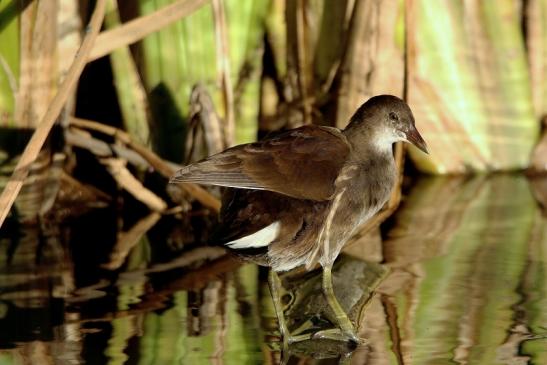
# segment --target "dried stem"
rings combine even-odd
[[[100,160],[107,168],[118,184],[120,185],[138,200],[145,204],[149,209],[155,212],[164,212],[167,208],[167,204],[159,197],[147,188],[136,178],[132,174],[126,167],[127,161],[117,158],[108,158]]]
[[[95,8],[88,26],[89,30],[84,38],[82,43],[67,74],[58,91],[40,122],[33,135],[26,147],[10,179],[7,183],[5,188],[0,196],[0,228],[9,212],[29,172],[30,167],[37,157],[64,105],[73,90],[80,75],[87,61],[88,56],[100,30],[101,25],[104,17],[105,4],[105,0],[97,0]]]
[[[141,156],[133,150],[121,144],[111,144],[95,138],[87,131],[72,126],[64,133],[65,142],[69,145],[88,150],[97,157],[120,157],[142,170],[151,168],[150,164]]]
[[[222,87],[225,110],[225,134],[224,134],[226,145],[231,146],[234,142],[235,129],[234,106],[233,90],[230,75],[230,56],[226,22],[224,7],[222,0],[212,0],[213,15],[214,19],[216,48],[218,66]]]
[[[308,60],[308,51],[307,47],[308,39],[308,31],[306,21],[306,5],[303,0],[297,0],[296,21],[297,50],[298,82],[300,91],[301,101],[303,105],[304,117],[304,124],[311,124],[312,120],[311,117],[312,108],[310,96],[308,90],[310,83],[311,74],[310,69],[310,64]]]
[[[106,55],[118,48],[132,44],[180,19],[185,17],[197,10],[209,2],[209,0],[180,0],[161,9],[153,13],[132,20],[117,28],[102,32],[98,36],[97,41],[89,56],[88,61],[89,62]]]
[[[75,118],[71,118],[71,125],[100,132],[114,137],[128,146],[136,152],[142,157],[157,171],[166,178],[170,178],[175,173],[176,169],[175,165],[167,162],[163,160],[153,152],[147,148],[132,140],[130,136],[125,132],[119,129],[96,122],[92,121]],[[202,204],[216,212],[220,211],[220,201],[204,189],[197,185],[188,183],[178,185]]]

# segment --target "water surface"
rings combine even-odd
[[[145,217],[130,221],[119,217],[112,208],[97,210],[58,226],[34,227],[13,225],[2,230],[0,244],[0,364],[274,364],[280,359],[275,317],[267,285],[266,271],[228,256],[221,249],[200,244],[211,227],[197,218],[189,218],[184,224],[173,218]],[[358,332],[368,341],[341,361],[356,364],[547,364],[547,218],[534,196],[540,196],[546,184],[540,181],[533,185],[520,174],[470,178],[422,178],[413,184],[395,215],[382,226],[383,243],[379,243],[377,235],[351,248],[338,269],[338,290],[366,298]],[[338,363],[343,355],[312,344],[303,344],[289,361],[294,364]],[[301,319],[306,298],[315,298],[312,286],[298,283],[289,288],[288,314],[297,312]],[[352,264],[359,273],[370,273],[372,267],[386,269],[382,282],[361,279],[347,270]],[[154,227],[143,237],[131,232],[137,223]],[[364,294],[367,286],[377,288],[372,298]],[[317,317],[308,322],[317,325]],[[317,280],[308,274],[306,280]],[[115,234],[121,229],[126,235]]]

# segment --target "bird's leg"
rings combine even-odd
[[[280,296],[281,288],[281,284],[280,279],[278,275],[275,271],[270,269],[268,279],[270,291],[272,298],[276,314],[278,321],[280,334],[283,344],[283,353],[288,353],[288,349],[289,339],[288,340],[289,333],[286,324],[282,305]]]
[[[279,325],[280,336],[281,336],[283,343],[283,349],[287,354],[288,345],[299,342],[313,339],[313,334],[306,334],[294,335],[290,333],[287,327],[282,304],[281,301],[281,291],[282,285],[278,274],[274,271],[270,269],[268,280],[271,295]],[[303,327],[297,329],[297,332],[303,331]]]
[[[335,296],[332,284],[332,274],[330,266],[325,266],[323,269],[322,285],[324,294],[327,301],[334,314],[336,323],[335,324],[339,327],[342,332],[342,335],[356,343],[360,343],[360,339],[355,332],[353,325]],[[325,331],[323,334],[319,333],[318,337],[332,337],[329,335],[332,331]],[[338,335],[331,339],[340,339]]]

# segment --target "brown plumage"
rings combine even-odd
[[[236,146],[182,169],[172,178],[171,182],[190,182],[239,188],[225,192],[219,228],[215,237],[216,241],[225,244],[239,253],[278,271],[285,271],[301,265],[311,267],[319,261],[323,266],[332,264],[339,252],[356,228],[379,210],[389,197],[396,175],[391,145],[396,141],[409,139],[423,149],[425,144],[415,129],[413,116],[406,103],[396,97],[384,95],[373,98],[359,108],[343,131],[336,128],[311,125],[291,130],[258,142]],[[247,242],[237,245],[238,240],[270,227],[275,223],[275,227],[269,228],[276,233],[271,242]],[[255,239],[272,237],[258,234]]]
[[[311,269],[318,261],[323,267],[323,290],[344,338],[359,341],[351,323],[336,299],[332,287],[331,268],[341,249],[357,228],[375,214],[389,198],[396,178],[395,164],[392,152],[392,143],[406,140],[426,152],[426,144],[416,129],[412,112],[405,102],[394,96],[382,95],[371,98],[356,111],[345,129],[310,125],[294,129],[258,142],[236,146],[194,164],[185,167],[176,173],[170,182],[190,182],[231,187],[224,195],[219,228],[215,235],[216,241],[260,264],[272,267],[270,286],[285,346],[287,342],[280,301],[278,297],[278,280],[275,272],[288,270],[303,265]]]
[[[350,147],[344,135],[337,128],[314,126],[304,126],[258,142],[233,147],[195,164],[189,165],[182,169],[173,177],[172,182],[191,182],[240,188],[266,190],[277,192],[297,199],[327,200],[331,198],[335,190],[334,182],[350,151]],[[322,166],[320,170],[316,167]]]

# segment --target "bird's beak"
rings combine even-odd
[[[427,144],[426,143],[416,128],[413,126],[410,131],[406,133],[406,137],[407,141],[411,143],[419,149],[425,153],[428,154]]]

